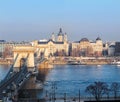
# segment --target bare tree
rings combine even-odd
[[[88,93],[93,95],[98,102],[102,97],[102,96],[108,92],[108,85],[104,82],[94,82],[94,84],[89,85],[86,89],[85,91]]]
[[[111,90],[114,94],[114,98],[117,98],[118,93],[120,89],[120,83],[114,82],[111,84]]]
[[[3,53],[3,58],[9,57],[13,55],[12,48],[11,46],[5,46]]]

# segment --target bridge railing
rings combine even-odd
[[[11,66],[7,74],[4,78],[4,79],[1,80],[0,85],[4,83],[12,77],[15,73],[13,73],[13,67],[16,62],[17,58],[18,58],[19,54],[17,54],[13,64]]]
[[[23,80],[24,76],[28,71],[27,70],[27,66],[23,66],[20,71],[19,73],[20,73],[18,78],[16,80],[15,82],[17,86],[18,83],[19,84],[20,81]]]
[[[21,66],[20,74],[17,80],[16,81],[16,85],[19,84],[20,81],[23,80],[23,79],[28,71],[27,68],[27,60],[29,56],[29,53],[26,58],[26,61],[22,67]]]
[[[17,85],[17,91],[19,91],[27,80],[29,80],[29,79],[31,75],[31,74],[32,73],[28,72],[23,76],[25,76],[23,80],[19,81],[21,82]]]
[[[27,80],[24,79],[29,79],[30,76],[28,76],[30,72],[28,72],[27,67],[27,60],[29,56],[29,53],[27,56],[24,65],[23,63],[23,67],[22,65],[21,68],[19,72],[15,72],[13,71],[13,67],[18,57],[18,53],[17,55],[14,62],[9,71],[3,80],[0,84],[0,95],[1,95],[3,90],[7,90],[7,87],[10,86],[11,88],[13,82],[15,85],[19,85],[20,82],[24,82],[23,83]],[[19,89],[21,87],[20,85]]]

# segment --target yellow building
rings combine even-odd
[[[67,34],[65,34],[67,33],[63,34],[61,27],[60,30],[57,36],[57,38],[55,38],[54,32],[52,35],[51,39],[47,40],[38,40],[40,41],[37,40],[32,42],[32,45],[36,48],[36,52],[37,56],[41,56],[44,55],[44,57],[53,56],[53,55],[56,56],[64,56],[68,55],[69,47],[68,41],[67,38]]]
[[[83,38],[79,41],[77,42],[73,42],[72,45],[72,56],[102,56],[103,46],[102,40],[98,37],[95,42],[90,42],[87,38]]]
[[[98,37],[95,42],[91,42],[92,47],[94,54],[94,55],[98,56],[102,56],[103,48],[103,44],[102,40]]]

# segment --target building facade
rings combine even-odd
[[[8,42],[4,40],[0,40],[0,57],[3,58],[13,57],[13,48],[14,46],[23,45],[30,45],[30,43],[28,42]]]
[[[36,51],[36,55],[39,56],[43,56],[44,54],[44,57],[55,56],[68,56],[69,50],[69,44],[67,38],[67,34],[62,32],[62,29],[60,28],[59,32],[57,36],[57,38],[54,33],[52,35],[50,39],[48,40],[42,40],[38,41],[38,40],[32,42],[32,45],[35,47]]]
[[[72,51],[71,56],[102,56],[103,46],[102,40],[98,37],[96,40],[97,41],[91,42],[86,38],[82,38],[80,41],[76,42],[73,42],[71,46],[72,46]]]
[[[108,56],[114,56],[115,54],[115,45],[110,45],[108,49]]]
[[[115,45],[115,54],[116,56],[120,56],[120,42],[116,42]]]

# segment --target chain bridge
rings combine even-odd
[[[33,72],[35,67],[34,54],[34,48],[31,46],[16,46],[16,48],[15,46],[13,50],[14,54],[14,62],[11,66],[7,74],[4,78],[0,83],[0,99],[4,100],[4,102],[6,102],[6,97],[10,98],[14,97],[14,99],[15,99],[18,93],[18,92],[22,87],[27,80],[29,80],[30,76],[31,78],[32,72]],[[41,63],[45,60],[44,59],[43,57],[40,61],[39,59],[39,63]]]

